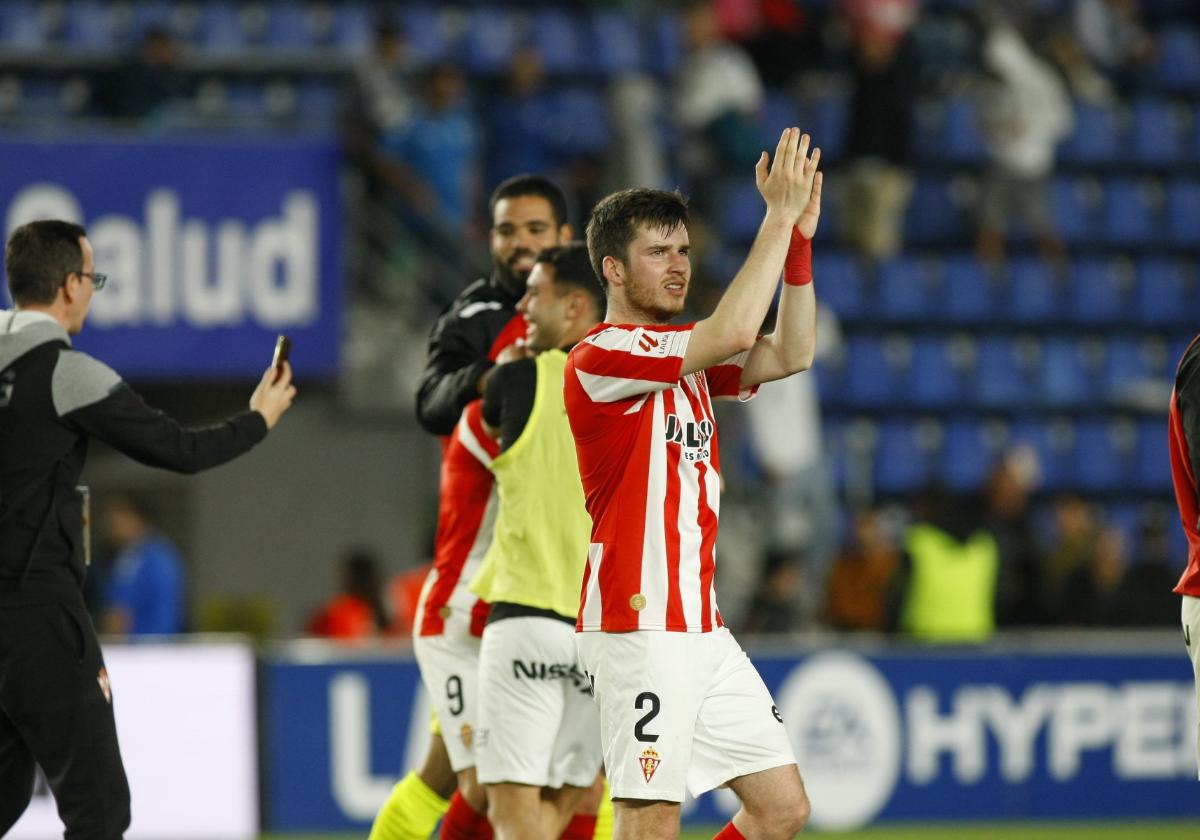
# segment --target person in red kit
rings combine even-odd
[[[1169,410],[1169,448],[1175,494],[1188,544],[1188,559],[1186,568],[1173,591],[1182,596],[1181,619],[1184,642],[1193,666],[1197,687],[1197,704],[1200,708],[1200,485],[1197,478],[1200,474],[1200,337],[1196,337],[1186,350],[1179,364]],[[1198,762],[1200,760],[1200,732],[1197,737]]]
[[[616,839],[677,838],[685,789],[696,795],[726,785],[738,795],[743,806],[717,837],[774,840],[793,837],[807,822],[810,806],[781,717],[761,677],[726,628],[716,604],[714,581],[720,482],[714,399],[750,399],[759,384],[786,377],[810,367],[815,349],[815,298],[812,285],[811,244],[820,212],[819,149],[809,154],[809,137],[792,127],[782,133],[772,163],[763,152],[754,173],[767,210],[747,259],[709,317],[692,324],[670,325],[683,308],[691,276],[687,204],[678,193],[636,188],[612,194],[595,206],[587,230],[588,255],[606,288],[606,318],[570,351],[563,391],[592,529],[577,625],[578,651],[600,709],[602,750],[615,808]],[[775,332],[758,335],[783,273]]]
[[[438,519],[433,567],[423,588],[414,625],[414,650],[424,683],[433,700],[439,724],[421,772],[412,772],[399,782],[375,819],[371,839],[384,840],[396,836],[429,836],[446,805],[445,779],[457,779],[457,788],[446,811],[440,836],[457,840],[492,837],[483,789],[475,782],[473,739],[478,710],[475,706],[479,645],[489,606],[466,588],[491,541],[495,505],[492,475],[486,466],[499,451],[495,441],[482,430],[478,401],[496,364],[525,356],[517,345],[525,338],[526,324],[516,309],[539,251],[572,240],[565,197],[557,186],[543,176],[528,174],[507,179],[496,188],[490,200],[493,273],[467,287],[440,317],[430,335],[427,360],[417,394],[416,415],[423,428],[442,439]]]

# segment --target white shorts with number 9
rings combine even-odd
[[[576,635],[582,665],[593,682],[595,698],[600,708],[600,725],[605,767],[614,798],[683,802],[686,787],[695,797],[744,775],[796,763],[789,739],[769,692],[756,669],[725,627],[706,633],[639,631],[623,633],[585,632]]]
[[[440,635],[414,636],[413,645],[422,680],[434,706],[451,766],[456,773],[475,766],[473,743],[479,712],[477,704],[480,639],[470,634],[470,615],[468,611],[457,610],[446,619],[444,632]]]

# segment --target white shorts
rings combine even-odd
[[[436,711],[451,767],[456,773],[475,766],[473,744],[478,718],[478,670],[480,639],[470,634],[470,613],[456,609],[446,620],[442,635],[413,636],[413,648],[423,682]]]
[[[1184,595],[1182,599],[1181,618],[1185,643],[1192,664],[1196,682],[1198,719],[1200,719],[1200,599]],[[1197,737],[1197,752],[1198,778],[1200,778],[1200,728],[1198,728]]]
[[[590,694],[588,681],[577,661],[574,625],[552,618],[517,615],[487,624],[480,652],[479,729],[476,741],[477,779],[486,784],[506,782],[553,788],[565,786],[588,787],[594,782],[602,764],[598,712]]]
[[[683,802],[685,787],[695,796],[721,786],[735,778],[795,762],[791,744],[770,694],[752,663],[725,627],[706,633],[639,631],[623,633],[585,632],[577,635],[580,659],[593,684],[600,710],[604,763],[613,797]]]

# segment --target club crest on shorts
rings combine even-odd
[[[643,751],[639,759],[645,781],[650,782],[657,768],[662,763],[659,755],[654,748],[650,747]]]
[[[97,681],[101,691],[106,701],[111,705],[111,686],[108,674],[105,668],[101,668],[98,673]]]

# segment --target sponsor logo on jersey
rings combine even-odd
[[[661,762],[660,756],[654,748],[650,747],[643,751],[639,759],[643,775],[646,782],[649,783]]]
[[[671,340],[669,335],[661,335],[640,330],[631,350],[632,355],[639,356],[665,358],[669,353]]]
[[[666,437],[669,442],[678,444],[693,449],[705,447],[712,438],[714,430],[713,422],[706,419],[699,422],[689,421],[681,422],[676,414],[669,414],[666,419]]]

